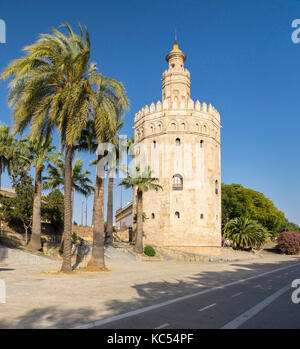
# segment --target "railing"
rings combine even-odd
[[[173,184],[173,190],[183,190],[183,185],[181,184]]]

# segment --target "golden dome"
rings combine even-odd
[[[166,61],[168,62],[171,57],[177,56],[181,56],[184,62],[186,60],[186,56],[179,48],[179,46],[176,39],[174,45],[173,43],[173,48],[166,57]]]
[[[182,52],[179,48],[179,46],[176,40],[175,41],[174,45],[173,43],[173,48],[171,52],[169,53],[178,52],[182,53]]]

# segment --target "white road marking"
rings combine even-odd
[[[166,327],[170,325],[167,323],[162,325],[161,325],[155,328],[156,329],[161,329]]]
[[[256,285],[252,288],[257,288],[262,286],[259,284]]]
[[[237,293],[231,296],[233,298],[238,296],[244,293],[242,292],[238,292],[240,293]]]
[[[261,274],[252,276],[248,278],[237,280],[230,283],[219,286],[211,287],[213,288],[203,290],[195,293],[183,296],[173,299],[160,303],[141,308],[125,313],[102,319],[86,324],[73,327],[73,329],[85,329],[102,326],[102,325],[123,319],[150,311],[158,309],[178,302],[184,300],[192,298],[201,295],[217,290],[232,286],[241,283],[271,274],[281,270],[283,270],[296,266],[295,264],[265,272]],[[300,262],[296,264],[300,266]]]
[[[200,310],[200,312],[212,307],[216,305],[216,303],[214,303],[210,305],[198,310],[199,312]]]
[[[247,311],[228,323],[220,329],[235,329],[237,328],[257,314],[283,294],[291,288],[290,284],[289,284],[279,290],[256,305]]]

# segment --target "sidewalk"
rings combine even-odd
[[[93,321],[157,303],[183,295],[196,292],[202,288],[211,287],[228,283],[232,281],[248,277],[272,269],[287,265],[292,262],[300,262],[300,256],[267,255],[263,257],[252,260],[228,263],[189,263],[173,261],[140,262],[129,258],[125,251],[123,257],[107,259],[107,266],[111,271],[100,273],[83,273],[77,272],[71,275],[61,275],[47,272],[59,270],[60,264],[55,261],[36,264],[30,264],[10,263],[5,267],[0,260],[0,278],[6,282],[6,290],[7,298],[5,304],[0,304],[0,328],[70,328]]]

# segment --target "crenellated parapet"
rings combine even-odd
[[[186,116],[194,115],[198,113],[196,112],[206,113],[211,115],[220,122],[220,115],[216,108],[215,108],[210,104],[207,105],[206,102],[200,103],[198,99],[195,103],[191,98],[187,103],[184,101],[179,101],[176,98],[172,99],[165,99],[163,102],[159,101],[155,104],[153,102],[150,106],[147,105],[135,114],[135,118],[133,119],[137,122],[145,117],[149,116],[155,113],[158,113],[166,111],[179,111],[181,112],[185,111]]]
[[[213,138],[219,143],[220,141],[220,113],[211,104],[201,103],[197,100],[195,103],[191,98],[188,103],[184,105],[180,108],[173,103],[168,104],[169,100],[159,101],[155,104],[153,103],[149,106],[147,105],[135,114],[135,121],[134,125],[135,133],[135,140],[138,142],[148,137],[152,137],[167,133],[178,133],[197,134]]]

